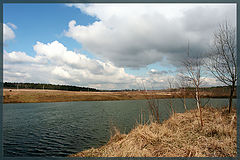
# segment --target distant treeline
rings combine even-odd
[[[141,90],[133,89],[124,89],[120,90],[121,89],[117,90],[101,90],[101,92],[128,92],[135,91],[139,91]]]
[[[205,87],[199,88],[199,91],[202,92],[211,92],[215,94],[224,93],[228,93],[226,94],[230,93],[231,87],[229,86],[215,86],[213,87]],[[193,93],[195,92],[195,88],[193,87],[187,87],[185,88],[181,88],[167,89],[168,91],[173,92],[179,91],[179,89],[185,89],[185,92]],[[236,86],[235,89],[234,94],[237,94],[235,93],[236,91]]]
[[[225,92],[229,92],[231,88],[231,86],[216,86],[212,87],[202,87],[198,89],[201,91],[206,91],[204,92],[213,91],[218,91]],[[192,87],[186,87],[185,89],[188,91],[195,91],[196,88]],[[171,91],[177,91],[180,89],[171,89]],[[236,91],[236,86],[235,89]]]
[[[133,91],[145,91],[143,90],[131,89],[113,90],[99,90],[94,88],[82,87],[73,86],[67,85],[55,85],[51,84],[33,83],[22,83],[4,82],[4,88],[11,89],[42,89],[57,90],[76,91],[89,91],[108,92],[114,92]],[[230,86],[217,86],[215,87],[204,87],[200,88],[200,91],[213,92],[219,92],[228,93],[230,90]],[[185,88],[187,92],[194,92],[196,88],[192,87],[188,87],[186,88]],[[178,89],[174,88],[175,89],[165,89],[161,91],[167,91],[174,92],[179,91],[179,87]]]
[[[96,89],[95,88],[81,87],[66,85],[57,85],[49,84],[33,83],[16,83],[8,82],[4,82],[4,88],[13,89],[41,89],[58,90],[75,91],[100,91]]]
[[[214,92],[229,93],[231,88],[229,87],[231,86],[216,86],[212,87],[203,87],[198,89],[202,92]],[[145,90],[143,89],[123,89],[121,90],[99,90],[102,92],[121,92],[128,91],[126,92],[136,91],[140,91],[145,92]],[[171,92],[176,92],[183,88],[171,88],[173,89],[169,89],[153,90],[146,90],[149,91],[153,91],[154,93],[154,91]],[[187,92],[191,93],[195,93],[196,88],[192,87],[188,87],[184,88],[185,90]],[[236,89],[235,90],[236,92]]]

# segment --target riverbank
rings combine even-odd
[[[52,102],[58,102],[81,101],[97,101],[120,100],[138,100],[150,98],[160,99],[163,98],[179,97],[180,93],[167,91],[158,90],[154,91],[133,91],[111,92],[97,92],[75,91],[70,91],[54,90],[32,89],[3,89],[3,97],[4,103],[29,103]],[[202,97],[219,98],[225,98],[229,95],[224,92],[202,92]],[[189,98],[193,97],[193,95],[187,93],[186,97]]]
[[[114,136],[111,137],[107,144],[99,148],[94,148],[71,155],[68,157],[234,157],[237,153],[237,132],[236,109],[233,109],[232,113],[228,114],[227,108],[216,109],[216,108],[207,107],[202,109],[204,126],[200,127],[197,109],[191,110],[184,113],[178,113],[172,116],[161,124],[154,123],[146,124],[137,124],[135,128],[128,134],[122,134],[116,129]]]
[[[138,91],[133,91],[129,92],[125,91],[121,92],[96,92],[76,91],[72,91],[52,90],[30,89],[4,89],[3,91],[4,103],[30,103],[51,102],[58,102],[79,101],[98,101],[119,100],[134,100],[145,99],[148,97],[153,96],[152,94]],[[155,92],[155,93],[154,97],[159,98],[166,98],[170,96],[172,94],[165,92]]]

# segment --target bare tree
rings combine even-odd
[[[148,106],[150,113],[151,120],[157,123],[161,123],[160,122],[159,107],[160,105],[158,100],[155,94],[153,94],[153,92],[148,91],[145,87],[144,83],[142,83],[142,84],[144,91],[145,97],[147,101]]]
[[[183,63],[184,67],[186,70],[186,71],[183,77],[184,77],[187,82],[189,82],[195,89],[194,99],[195,97],[197,107],[199,111],[201,126],[203,126],[202,112],[201,109],[200,92],[200,87],[203,81],[202,76],[201,78],[202,72],[202,66],[201,59],[197,57],[196,58],[192,58],[188,57]]]
[[[171,96],[169,100],[169,105],[172,112],[173,117],[175,114],[175,112],[173,107],[173,103],[172,92],[171,95]],[[172,91],[173,87],[173,81],[175,80],[168,78],[167,82],[168,81],[169,89],[170,93]]]
[[[217,79],[231,88],[229,98],[229,114],[231,111],[233,94],[235,89],[235,85],[237,81],[238,76],[237,71],[237,63],[236,59],[237,55],[236,44],[236,29],[226,22],[224,24],[220,24],[218,28],[217,32],[214,33],[213,41],[213,45],[211,50],[209,54],[209,57],[206,63],[206,65],[208,69]]]
[[[185,111],[187,111],[187,106],[186,102],[187,94],[189,94],[189,92],[187,88],[191,87],[190,86],[189,82],[188,81],[182,72],[181,74],[179,74],[176,81],[175,82],[176,88],[178,88],[178,92],[176,92],[177,95],[180,100],[182,101]]]

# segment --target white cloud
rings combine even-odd
[[[52,72],[53,74],[59,76],[61,78],[67,79],[71,78],[70,74],[61,67],[55,67],[53,71]]]
[[[7,25],[14,29],[17,29],[17,26],[15,24],[8,22]]]
[[[14,39],[15,38],[15,34],[13,30],[12,31],[11,27],[14,29],[16,29],[16,26],[15,25],[11,23],[5,24],[3,22],[3,40],[4,42],[10,40]]]
[[[216,86],[225,85],[217,79],[218,78],[212,77],[204,77],[202,78],[204,86]]]
[[[99,60],[91,59],[82,54],[67,50],[67,49],[64,45],[57,41],[55,41],[46,44],[39,42],[36,43],[33,48],[36,53],[35,57],[28,56],[25,52],[9,52],[11,53],[4,52],[4,81],[12,81],[33,82],[67,84],[82,86],[89,86],[91,87],[96,86],[102,89],[108,89],[123,88],[127,88],[135,85],[135,76],[127,74],[123,68],[116,67],[110,62],[104,62]]]
[[[187,45],[187,41],[190,40],[190,50],[192,55],[199,55],[208,49],[211,37],[218,24],[226,20],[227,20],[234,25],[236,24],[236,4],[86,4],[71,4],[67,6],[75,7],[89,15],[97,17],[99,20],[88,26],[78,25],[75,20],[70,21],[68,30],[65,31],[65,35],[72,38],[81,43],[83,47],[91,53],[97,56],[110,61],[115,65],[119,67],[143,67],[156,62],[178,65],[180,60],[186,56]]]
[[[6,53],[6,52],[5,50],[4,58],[3,58],[5,62],[10,63],[30,63],[34,61],[34,58],[30,56],[29,56],[24,52],[16,52],[14,51],[10,53]]]
[[[145,88],[150,89],[168,88],[167,80],[176,78],[176,74],[156,69],[150,69],[144,76],[135,76],[126,73],[124,68],[129,67],[140,68],[158,62],[162,65],[167,65],[172,64],[176,66],[186,56],[187,40],[190,40],[190,54],[197,55],[208,49],[211,35],[218,24],[228,19],[235,26],[236,20],[236,5],[228,4],[217,5],[209,4],[205,5],[197,4],[173,4],[171,5],[165,4],[89,4],[85,5],[73,4],[69,4],[69,6],[77,7],[87,14],[95,17],[99,20],[87,26],[80,25],[74,20],[70,21],[65,35],[72,38],[81,43],[84,49],[95,55],[98,59],[91,59],[85,55],[75,51],[68,50],[62,43],[55,41],[48,43],[37,42],[33,47],[36,54],[34,57],[27,55],[25,52],[15,51],[8,53],[4,50],[4,81],[10,81],[35,82],[59,84],[65,84],[94,87],[101,89],[119,89],[130,88],[143,89],[143,82]],[[4,41],[14,39],[15,35],[13,30],[18,28],[13,24],[8,23],[4,25]],[[213,78],[205,77],[205,85],[216,85],[220,83]]]
[[[161,75],[165,75],[169,73],[166,71],[159,71],[155,69],[150,69],[150,72],[149,70],[148,74],[153,75],[159,75],[157,76]]]
[[[68,50],[64,45],[57,41],[55,41],[46,44],[38,42],[33,46],[37,56],[32,57],[23,52],[16,52],[14,51],[9,53],[4,50],[4,75],[3,77],[4,81],[17,82],[35,82],[58,84],[64,84],[93,87],[100,89],[127,89],[131,88],[140,89],[155,89],[168,88],[168,79],[176,79],[176,75],[170,74],[166,71],[160,71],[157,69],[150,69],[145,76],[136,76],[127,74],[124,69],[125,68],[117,67],[110,62],[104,62],[99,60],[91,59],[80,53],[78,53]],[[204,77],[205,84],[209,86],[214,85],[219,85],[215,78]]]

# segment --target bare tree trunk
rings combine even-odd
[[[233,86],[232,84],[230,93],[229,102],[229,114],[231,112],[232,104],[233,94],[235,87],[234,89],[235,85],[233,82]]]
[[[175,113],[175,112],[173,108],[173,102],[172,97],[173,99],[172,94],[171,92],[171,96],[171,97],[169,101],[169,105],[172,111],[172,114],[174,117]],[[172,89],[172,87],[173,79],[168,79],[169,89],[170,93]]]
[[[187,110],[186,101],[185,94],[184,96],[184,106],[186,112]]]
[[[239,72],[237,69],[237,49],[236,34],[237,36],[236,28],[229,25],[227,20],[225,24],[220,24],[219,27],[218,31],[214,34],[213,40],[214,40],[213,48],[210,52],[209,62],[207,63],[207,67],[210,72],[220,81],[226,85],[231,86],[231,90],[230,92],[228,108],[229,113],[231,112],[233,95],[235,88],[235,82],[236,84],[238,78]]]
[[[175,113],[175,112],[173,108],[172,100],[170,100],[170,107],[172,111],[172,114],[174,117]]]
[[[200,117],[201,126],[203,126],[202,112],[201,110],[200,99],[198,87],[196,87],[196,95],[197,107],[199,111]]]
[[[201,126],[203,127],[203,123],[202,114],[201,106],[199,109],[200,115]]]

